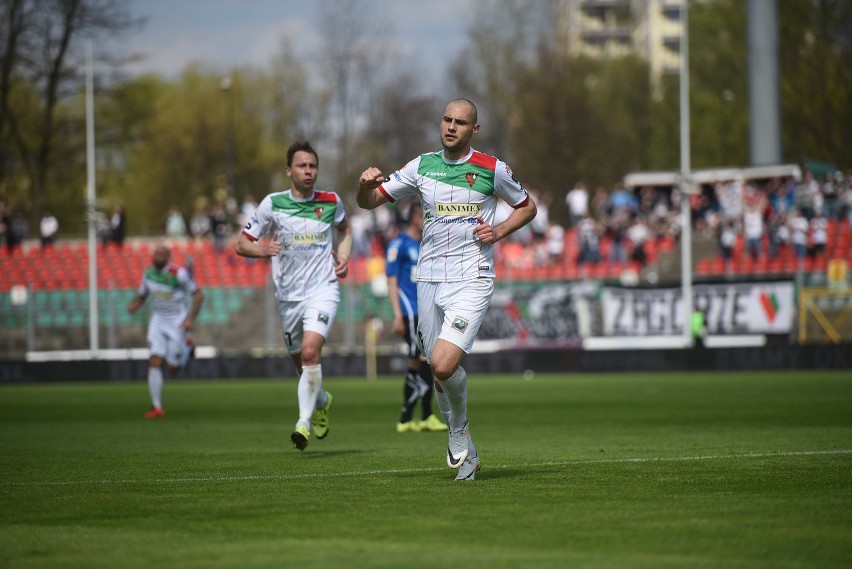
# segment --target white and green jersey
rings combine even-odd
[[[291,189],[268,195],[263,199],[243,230],[244,236],[253,241],[265,236],[278,240],[281,244],[281,250],[272,260],[272,275],[279,300],[304,300],[312,292],[327,286],[337,286],[332,249],[334,228],[344,220],[345,212],[341,198],[334,192],[315,191],[310,198],[301,199],[293,195]]]
[[[424,230],[417,272],[417,281],[446,282],[494,277],[493,244],[484,245],[473,237],[473,228],[478,224],[477,216],[493,226],[498,196],[514,208],[522,207],[529,198],[527,192],[514,177],[508,165],[494,157],[473,150],[464,158],[457,161],[446,160],[442,151],[421,155],[393,174],[378,187],[391,203],[405,196],[419,194],[424,214]]]
[[[187,317],[189,296],[199,289],[198,285],[191,277],[185,268],[169,263],[161,270],[152,265],[146,269],[137,292],[138,296],[145,298],[150,298],[154,317],[179,323]]]

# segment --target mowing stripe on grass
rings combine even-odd
[[[339,472],[323,472],[296,474],[188,477],[132,479],[101,479],[54,481],[0,482],[0,487],[41,487],[71,485],[102,485],[190,483],[201,482],[219,482],[264,481],[360,476],[390,474],[422,473],[446,470],[446,468],[430,468],[393,469]],[[724,455],[704,455],[673,457],[634,457],[606,459],[597,459],[508,464],[489,464],[488,469],[535,468],[557,466],[576,466],[600,464],[637,463],[738,459],[841,455],[852,454],[852,449],[838,449],[834,450],[730,454]]]

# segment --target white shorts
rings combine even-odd
[[[487,277],[473,280],[445,283],[417,282],[417,292],[419,319],[417,336],[427,360],[431,360],[431,354],[438,339],[443,339],[461,348],[465,353],[469,353],[490,304],[494,289],[494,280]]]
[[[173,319],[161,318],[157,313],[153,314],[149,323],[147,339],[150,355],[162,357],[169,366],[180,367],[186,341],[186,334],[181,325],[185,318]]]
[[[339,288],[335,282],[335,285],[326,287],[316,292],[309,298],[298,301],[279,300],[278,306],[283,336],[290,354],[300,353],[304,332],[309,331],[320,334],[327,340],[333,324],[335,320],[340,297]]]

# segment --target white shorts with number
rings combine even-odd
[[[430,361],[431,354],[438,339],[443,339],[461,348],[465,353],[469,353],[489,306],[494,290],[493,279],[484,278],[473,280],[443,283],[417,282],[418,310],[419,314],[418,339],[421,344],[421,350]]]
[[[185,318],[172,319],[164,318],[157,313],[153,314],[149,323],[147,339],[150,355],[162,357],[169,366],[180,367],[187,335],[181,325]]]
[[[335,320],[340,297],[338,284],[334,283],[314,293],[310,298],[298,301],[279,301],[278,306],[282,327],[282,333],[289,353],[294,354],[300,353],[304,332],[309,331],[320,334],[327,340],[333,324]]]

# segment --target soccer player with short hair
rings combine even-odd
[[[447,431],[448,427],[432,413],[433,380],[430,368],[422,359],[416,336],[418,317],[416,282],[415,274],[423,231],[423,213],[419,203],[415,203],[410,206],[405,229],[388,244],[386,255],[386,274],[388,286],[388,295],[394,316],[392,326],[393,333],[403,338],[407,344],[408,364],[405,378],[403,404],[400,419],[397,425],[397,432]],[[421,403],[421,421],[412,420],[415,407],[419,399]]]
[[[195,321],[203,302],[203,293],[186,269],[170,262],[171,250],[162,244],[154,249],[152,263],[145,271],[136,295],[126,308],[130,314],[135,313],[145,302],[147,298],[152,297],[152,314],[148,327],[147,340],[150,353],[148,375],[148,384],[152,407],[144,416],[149,419],[161,418],[165,416],[162,400],[164,361],[168,372],[175,374],[186,365],[194,353],[194,344],[188,334],[193,331]],[[192,306],[187,308],[187,298],[192,297]]]
[[[333,396],[322,388],[321,352],[335,319],[340,297],[338,279],[347,276],[352,243],[350,229],[342,201],[338,194],[314,189],[318,172],[318,155],[309,142],[296,142],[288,148],[286,172],[291,181],[290,189],[269,194],[262,200],[244,228],[236,246],[236,253],[244,257],[272,258],[272,274],[285,343],[300,376],[298,387],[299,418],[291,437],[292,446],[301,451],[307,447],[312,432],[319,439],[325,438],[329,429],[329,413],[333,400]],[[335,228],[340,238],[335,251],[333,245]]]
[[[493,263],[494,244],[530,222],[535,217],[536,207],[507,164],[494,157],[475,151],[471,146],[471,139],[479,130],[476,105],[468,99],[456,99],[447,104],[440,123],[440,136],[443,150],[419,156],[387,178],[378,167],[369,167],[360,176],[357,204],[366,210],[413,195],[419,196],[424,214],[424,232],[417,272],[417,289],[419,312],[418,340],[436,379],[436,400],[449,427],[448,466],[459,470],[455,480],[473,480],[480,466],[479,458],[469,433],[467,415],[467,374],[460,364],[465,353],[469,353],[493,295],[495,274]],[[493,225],[498,197],[512,207],[511,215],[499,224]]]

